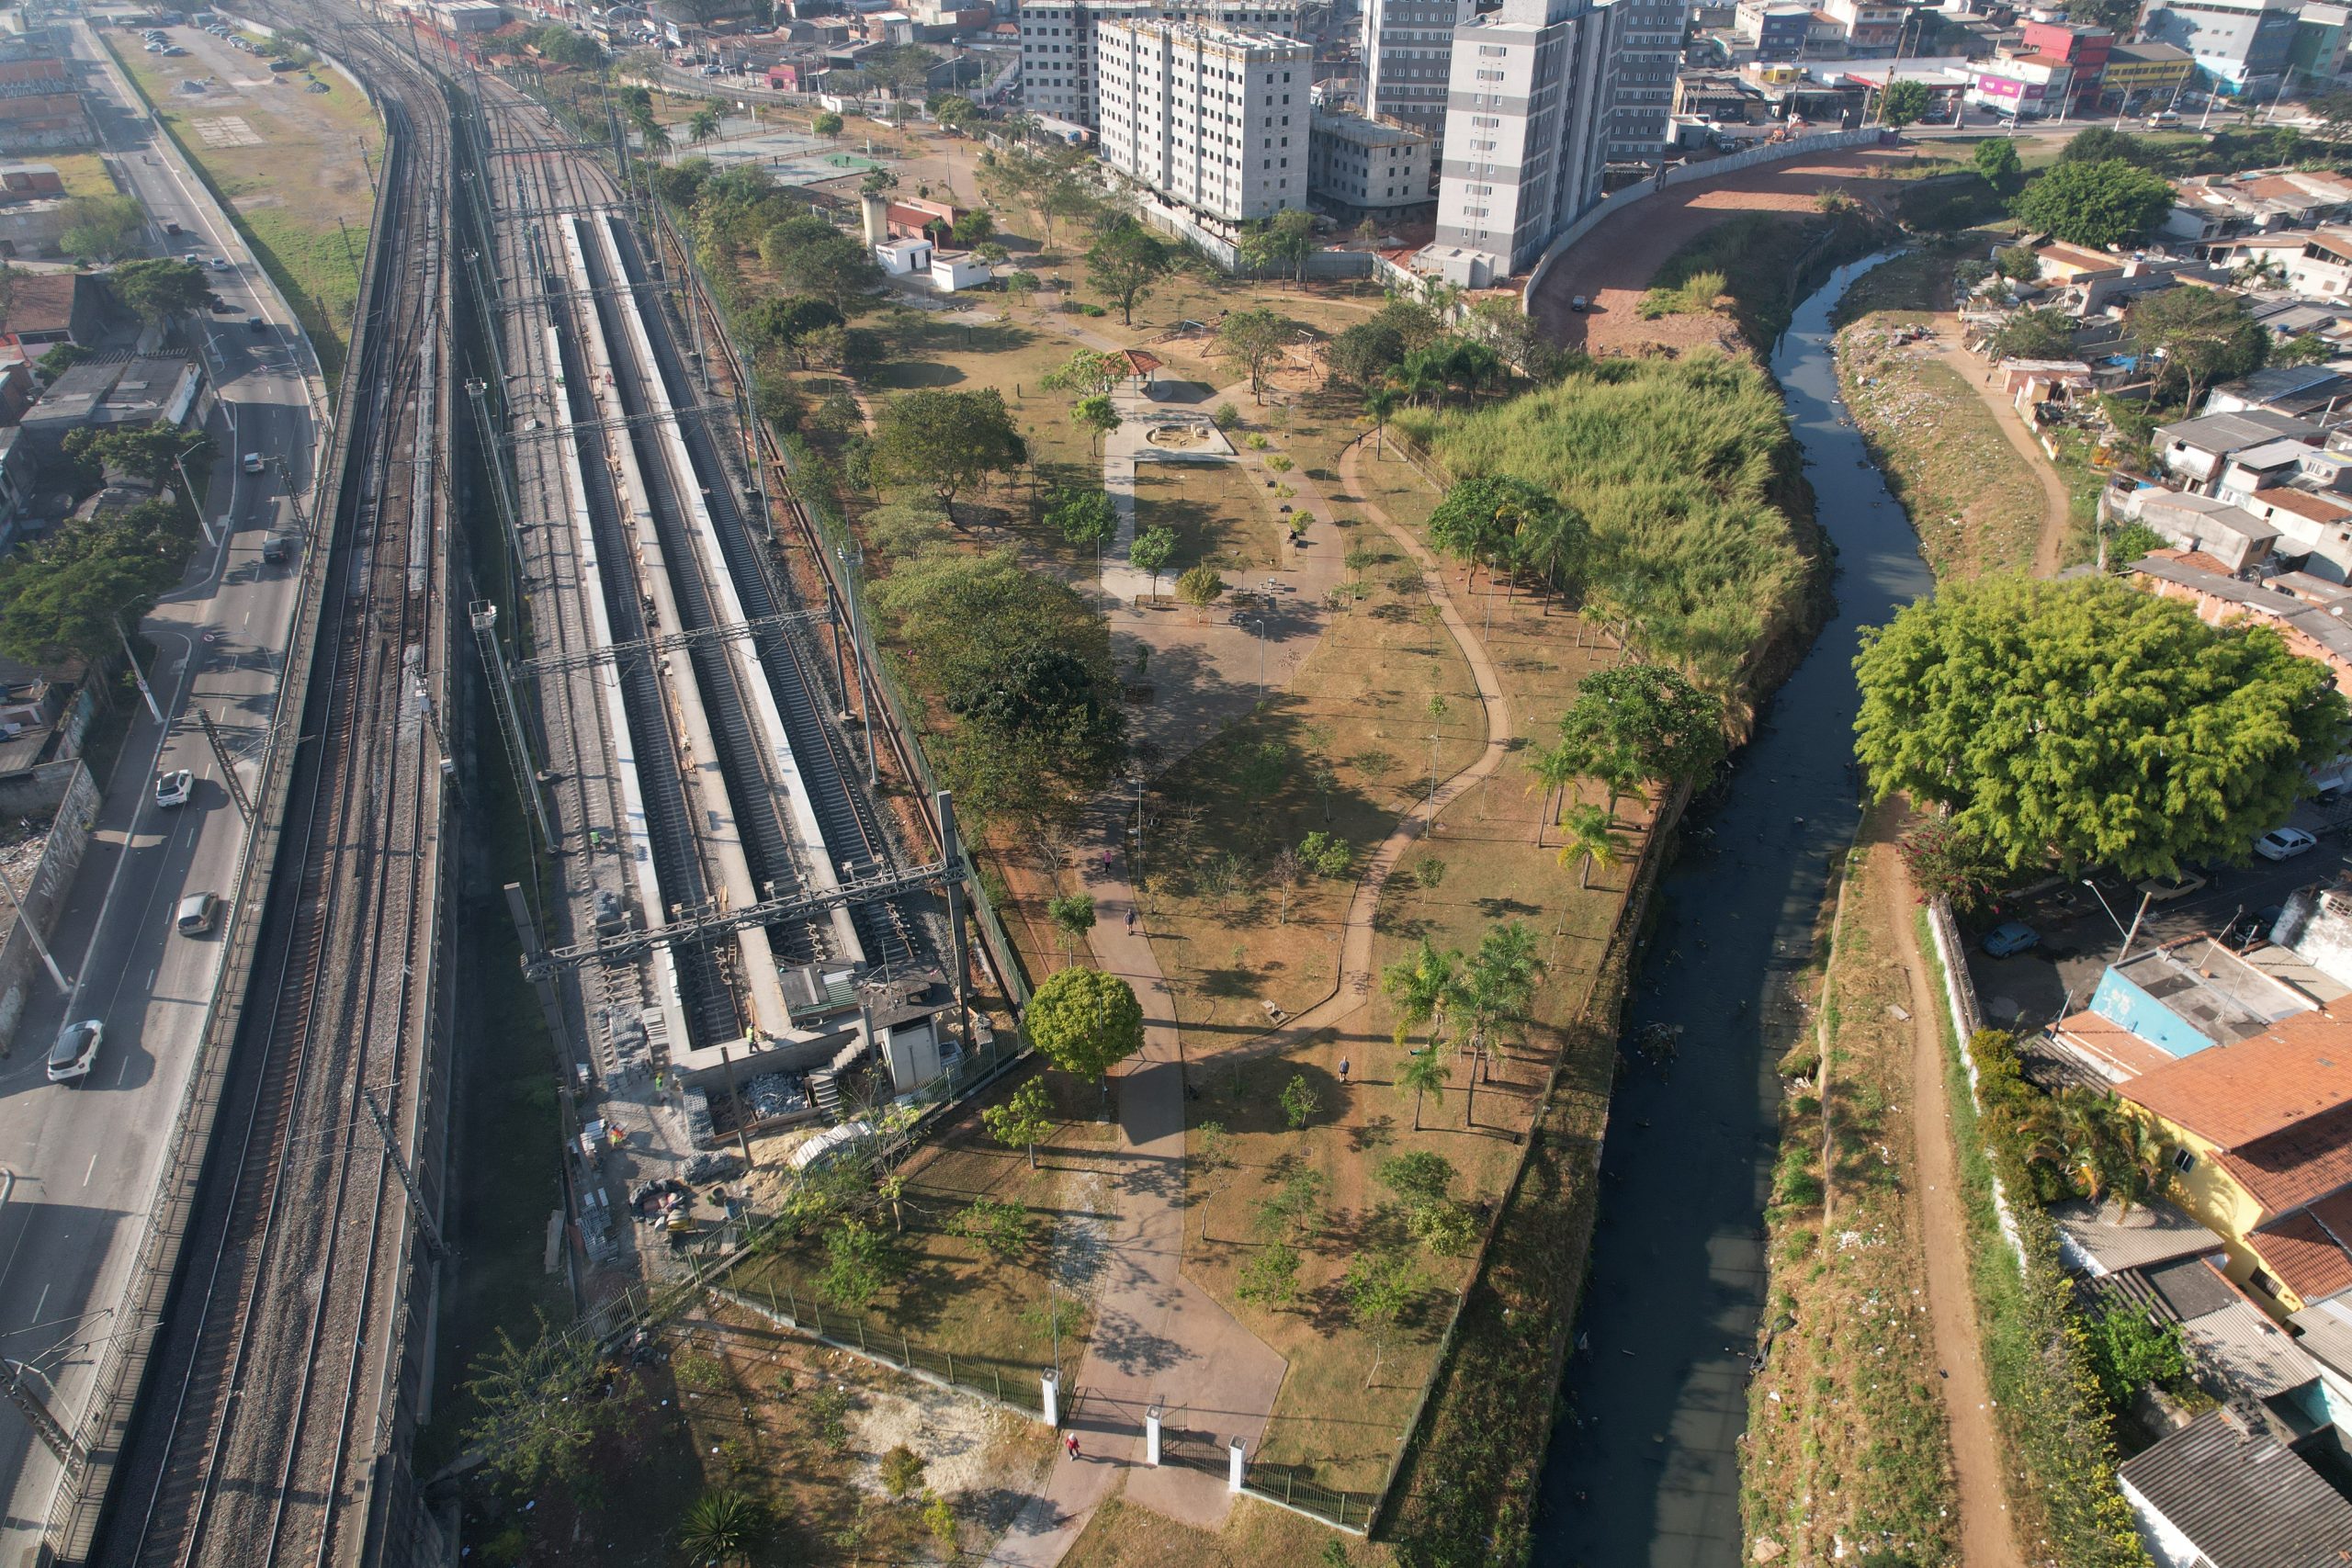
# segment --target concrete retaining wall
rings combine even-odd
[[[0,914],[8,920],[6,937],[0,937],[0,1053],[9,1048],[33,986],[41,983],[41,966],[26,920],[45,939],[53,930],[63,900],[85,853],[98,812],[99,792],[89,772],[79,759],[47,763],[0,780],[0,817],[54,815],[48,840],[34,873],[16,892],[24,901],[22,919],[11,908]]]
[[[1834,132],[1756,147],[1744,152],[1661,172],[1659,175],[1613,193],[1555,236],[1532,270],[1521,299],[1523,312],[1557,257],[1618,211],[1673,186],[1719,177],[1758,165],[1800,156],[1882,143],[1887,133],[1876,127]]]

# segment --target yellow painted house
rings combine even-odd
[[[2120,1006],[2075,1014],[2052,1028],[2052,1041],[2098,1071],[2116,1096],[2162,1131],[2172,1148],[2175,1202],[2225,1240],[2228,1275],[2280,1318],[2352,1289],[2352,1001],[2337,1000],[2346,1017],[2313,1006],[2270,1020],[2218,1008],[2204,995],[2207,1012],[2195,1016],[2177,999],[2125,1025],[2110,1016]],[[2180,1055],[2166,1018],[2191,1015],[2215,1038]],[[2231,988],[2211,967],[2217,956],[2202,955],[2194,989]],[[2260,1000],[2241,979],[2232,1001]]]

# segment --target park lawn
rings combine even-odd
[[[1486,739],[1471,672],[1452,640],[1420,614],[1427,602],[1418,573],[1368,526],[1357,527],[1349,540],[1390,558],[1363,575],[1363,599],[1335,613],[1286,689],[1156,779],[1143,856],[1148,928],[1189,1037],[1245,1040],[1267,1030],[1266,1001],[1295,1014],[1328,996],[1337,978],[1337,934],[1368,852],[1428,790],[1432,759],[1430,696],[1445,698],[1433,755],[1441,780],[1469,763]],[[1306,875],[1288,897],[1268,877],[1273,857],[1315,831],[1329,832],[1354,849],[1355,863],[1342,878]],[[1329,794],[1316,785],[1317,764],[1329,768]]]
[[[1783,1103],[1781,1149],[1767,1218],[1771,1262],[1771,1317],[1796,1320],[1748,1388],[1748,1436],[1741,1472],[1746,1537],[1759,1549],[1771,1540],[1792,1563],[1829,1560],[1841,1541],[1883,1541],[1906,1562],[1928,1565],[1957,1562],[1957,1495],[1941,1396],[1928,1371],[1937,1348],[1925,1299],[1926,1269],[1917,1199],[1906,1190],[1916,1168],[1910,984],[1877,882],[1894,850],[1885,811],[1873,811],[1849,862],[1838,905],[1837,942],[1821,1002],[1827,1069]],[[1805,1039],[1791,1055],[1815,1056],[1815,1041]]]
[[[1146,461],[1136,464],[1135,481],[1136,529],[1139,535],[1160,525],[1171,529],[1177,539],[1176,552],[1159,579],[1164,592],[1193,565],[1208,564],[1225,572],[1229,586],[1239,587],[1256,571],[1279,570],[1284,559],[1287,530],[1278,520],[1277,507],[1283,503],[1253,472],[1237,462]]]
[[[192,101],[174,90],[181,80],[213,76],[201,51],[183,59],[121,51],[109,39],[107,45],[153,106],[157,118],[217,193],[261,264],[287,297],[311,336],[331,389],[336,381],[348,339],[375,199],[368,164],[380,165],[382,128],[367,98],[333,69],[320,66],[314,73],[331,90],[321,95],[306,91],[300,73],[279,79],[281,85],[214,91]],[[258,141],[253,145],[220,145],[204,140],[203,122],[238,118]]]
[[[1101,1101],[1095,1088],[1054,1071],[1043,1074],[1060,1122],[1037,1150],[1041,1168],[1033,1173],[1025,1151],[1002,1149],[989,1137],[979,1117],[980,1107],[1000,1104],[1029,1074],[1015,1073],[961,1108],[953,1124],[927,1141],[905,1165],[904,1228],[891,1237],[904,1256],[892,1283],[861,1313],[825,1302],[817,1284],[827,1265],[821,1232],[769,1248],[730,1273],[729,1284],[754,1300],[773,1300],[782,1311],[846,1344],[864,1342],[872,1352],[896,1360],[910,1350],[919,1365],[941,1373],[952,1356],[957,1380],[992,1393],[1001,1375],[1004,1399],[1035,1406],[1039,1399],[1036,1376],[1052,1364],[1052,1334],[1046,1310],[1053,1258],[1062,1256],[1060,1348],[1066,1377],[1073,1376],[1083,1347],[1114,1201],[1107,1176],[1116,1151],[1098,1116]],[[1000,1261],[946,1227],[978,1197],[1026,1205],[1035,1224],[1036,1240],[1019,1258]],[[892,1218],[886,1207],[869,1222],[888,1227]]]
[[[1261,1461],[1329,1486],[1366,1492],[1379,1487],[1433,1365],[1446,1318],[1473,1266],[1470,1258],[1421,1257],[1430,1289],[1376,1371],[1336,1292],[1348,1264],[1388,1234],[1385,1190],[1370,1175],[1380,1159],[1426,1147],[1455,1163],[1463,1199],[1489,1205],[1509,1184],[1550,1069],[1571,1037],[1581,1042],[1570,1072],[1605,1083],[1611,1040],[1569,1032],[1591,1004],[1596,968],[1626,894],[1645,806],[1622,802],[1628,862],[1596,873],[1589,888],[1535,841],[1541,801],[1516,750],[1498,772],[1448,806],[1435,835],[1406,854],[1376,916],[1375,967],[1405,958],[1424,936],[1441,948],[1469,952],[1495,926],[1521,919],[1540,933],[1548,971],[1528,1024],[1507,1029],[1488,1081],[1472,1087],[1466,1061],[1453,1063],[1452,1087],[1421,1105],[1422,1131],[1413,1131],[1413,1105],[1389,1089],[1398,1060],[1388,1001],[1375,988],[1367,1010],[1279,1055],[1265,1050],[1260,996],[1283,997],[1285,977],[1266,973],[1341,908],[1352,886],[1334,885],[1284,927],[1240,910],[1224,917],[1203,897],[1155,897],[1149,925],[1176,992],[1196,1090],[1190,1122],[1220,1121],[1234,1134],[1238,1169],[1221,1188],[1204,1177],[1189,1237],[1186,1269],[1290,1363]],[[1555,719],[1585,673],[1618,657],[1556,604],[1447,569],[1442,587],[1493,657],[1521,732],[1538,732]],[[1236,1277],[1257,1248],[1250,1209],[1295,1163],[1322,1171],[1328,1182],[1326,1223],[1305,1244],[1299,1303],[1276,1311],[1238,1300]],[[1402,459],[1363,459],[1365,489],[1413,522],[1427,514],[1430,489]],[[1251,727],[1296,722],[1273,708],[1172,773],[1163,823],[1179,820],[1179,790],[1197,777],[1231,778],[1230,746],[1249,743]],[[1367,840],[1427,786],[1425,761],[1390,783],[1388,796],[1346,803],[1367,818]],[[1294,1077],[1303,1077],[1321,1102],[1305,1132],[1290,1131],[1279,1113],[1278,1098]],[[1448,737],[1442,774],[1471,760],[1484,736],[1466,689],[1447,721],[1470,715],[1469,733]],[[1351,682],[1369,662],[1346,628],[1362,609],[1341,615],[1327,637],[1329,656]],[[1258,815],[1294,814],[1302,829],[1320,814],[1312,791],[1292,784]],[[1252,830],[1238,800],[1193,830],[1204,845]],[[1371,612],[1398,602],[1384,585],[1406,569],[1398,562],[1366,572]],[[1575,1133],[1597,1134],[1604,1101],[1577,1104]],[[1194,970],[1175,956],[1203,943],[1233,946]],[[1428,888],[1417,871],[1430,858],[1443,862],[1442,878]],[[1387,537],[1368,522],[1354,536],[1366,545]],[[1297,690],[1318,694],[1311,657]],[[1317,968],[1327,987],[1335,962],[1325,956]],[[1427,717],[1414,703],[1415,731],[1426,732]],[[1341,1059],[1350,1064],[1349,1088],[1337,1081]],[[1295,980],[1293,994],[1323,995]]]

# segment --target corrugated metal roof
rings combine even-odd
[[[2183,1340],[2191,1356],[2230,1386],[2255,1398],[2263,1398],[2307,1384],[2320,1374],[2316,1363],[2298,1347],[2285,1329],[2250,1302],[2233,1298],[2226,1305],[2199,1316],[2184,1318],[2181,1326]]]
[[[2120,1467],[2118,1473],[2128,1494],[2169,1522],[2218,1568],[2341,1568],[2344,1552],[2352,1551],[2352,1506],[2274,1433],[2226,1409],[2210,1411]]]
[[[2292,1314],[2289,1323],[2297,1331],[2299,1348],[2345,1376],[2352,1376],[2352,1291]]]
[[[2127,1216],[2112,1200],[2095,1205],[2086,1200],[2069,1200],[2052,1206],[2050,1213],[2064,1239],[2070,1262],[2105,1274],[2223,1249],[2224,1239],[2173,1206],[2160,1201],[2135,1204]]]

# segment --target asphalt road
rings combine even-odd
[[[63,997],[40,974],[11,1054],[0,1061],[0,1357],[34,1362],[55,1382],[53,1406],[71,1426],[78,1417],[159,1177],[168,1131],[186,1088],[223,951],[221,930],[189,939],[171,930],[175,903],[186,892],[227,890],[243,850],[244,829],[193,711],[200,704],[221,728],[250,784],[282,672],[284,644],[297,596],[299,560],[265,567],[259,554],[267,531],[301,525],[287,482],[310,483],[314,434],[303,346],[256,266],[196,181],[153,143],[152,128],[85,30],[76,28],[76,52],[112,103],[92,102],[110,164],[149,209],[158,251],[232,259],[235,271],[214,274],[215,288],[236,310],[208,321],[206,355],[222,402],[209,427],[222,456],[212,473],[207,516],[229,526],[220,548],[200,548],[186,581],[141,626],[158,654],[149,674],[168,726],[140,711],[107,788],[93,838],[50,942],[74,989]],[[60,1470],[14,1414],[0,1422],[0,1562],[14,1562],[44,1524]],[[80,1089],[46,1082],[45,1048],[66,1021],[98,1018],[106,1037],[93,1073]],[[152,795],[155,775],[183,766],[197,773],[195,795],[184,807],[158,808]],[[237,459],[256,451],[277,465],[249,475]],[[265,318],[263,332],[245,328],[248,314]]]
[[[1660,916],[1627,1011],[1627,1042],[1654,1023],[1682,1030],[1677,1060],[1645,1066],[1627,1045],[1600,1165],[1603,1187],[1590,1275],[1542,1487],[1533,1560],[1553,1568],[1739,1568],[1739,1438],[1746,1426],[1746,1384],[1768,1286],[1762,1213],[1778,1139],[1778,1058],[1810,1023],[1792,996],[1809,957],[1830,857],[1850,841],[1860,809],[1848,761],[1859,696],[1851,663],[1861,626],[1879,624],[1933,586],[1912,529],[1843,413],[1830,364],[1827,309],[1860,267],[1847,267],[1799,310],[1774,361],[1823,525],[1837,546],[1836,615],[1770,705],[1718,803],[1691,820],[1693,843],[1662,882]]]

